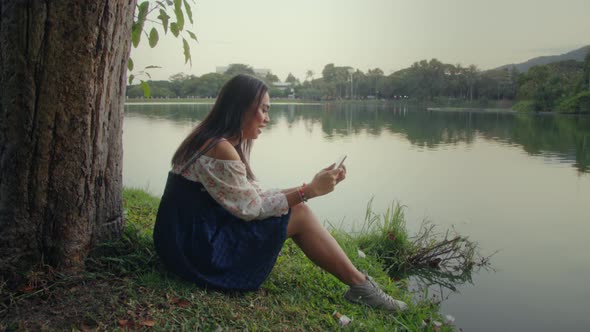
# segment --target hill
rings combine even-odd
[[[544,56],[533,58],[525,62],[517,64],[509,64],[493,69],[496,70],[500,70],[506,68],[510,68],[515,67],[520,72],[525,72],[529,69],[534,66],[541,65],[545,65],[551,63],[570,60],[583,61],[585,57],[590,51],[590,45],[588,45],[583,47],[560,55]]]

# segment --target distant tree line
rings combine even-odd
[[[514,107],[521,110],[538,111],[555,111],[567,113],[590,113],[590,52],[583,62],[573,60],[558,62],[546,65],[533,67],[527,72],[520,75],[518,83],[518,96],[519,103]]]
[[[522,110],[541,111],[556,111],[576,113],[590,112],[590,53],[583,62],[571,60],[533,67],[527,73],[519,73],[515,68],[481,71],[475,65],[465,66],[441,63],[438,59],[418,61],[408,68],[386,75],[378,67],[365,72],[346,66],[325,65],[320,77],[314,79],[315,73],[309,69],[303,82],[290,73],[283,82],[271,72],[259,77],[271,87],[271,97],[287,97],[311,100],[376,99],[407,99],[423,101],[474,104],[484,104],[490,101],[502,101],[517,102],[515,107]],[[256,75],[252,67],[244,64],[233,64],[223,73],[209,73],[199,77],[180,73],[171,76],[169,81],[148,81],[152,97],[161,98],[215,98],[223,83],[236,74]],[[140,98],[144,96],[144,92],[140,85],[132,85],[127,88],[127,96],[131,98]]]

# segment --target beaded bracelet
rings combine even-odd
[[[298,188],[298,192],[301,200],[303,202],[307,202],[308,199],[307,199],[303,190],[305,188],[306,184],[304,182],[302,186]]]

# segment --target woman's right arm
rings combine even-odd
[[[298,190],[301,188],[306,199],[310,199],[315,197],[324,195],[334,190],[335,185],[345,178],[346,168],[334,168],[334,164],[323,169],[315,175],[312,181],[308,185],[301,187],[296,187],[281,191],[285,196],[289,208],[301,203],[302,198]],[[230,143],[226,141],[221,141],[214,149],[215,158],[223,160],[240,160],[239,156],[236,151]],[[237,214],[226,202],[225,207]],[[248,220],[250,216],[237,215]],[[213,188],[207,188],[213,195],[215,190],[210,190]],[[206,188],[207,186],[207,181],[202,181]],[[255,191],[260,194],[257,186],[252,186],[258,189]],[[245,183],[247,182],[252,185],[249,181],[241,181]]]
[[[333,191],[337,183],[344,179],[345,169],[341,168],[334,168],[331,167],[324,169],[315,175],[312,181],[308,185],[282,190],[286,197],[289,207],[292,207],[302,202],[302,198],[299,190],[301,189],[306,199],[309,199],[327,194]]]

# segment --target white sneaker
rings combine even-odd
[[[399,312],[405,311],[408,307],[406,303],[395,299],[383,292],[379,286],[375,283],[371,277],[367,276],[366,281],[360,284],[351,286],[348,291],[344,294],[344,298],[351,302],[356,303],[364,304],[370,307],[386,309],[390,311]]]

